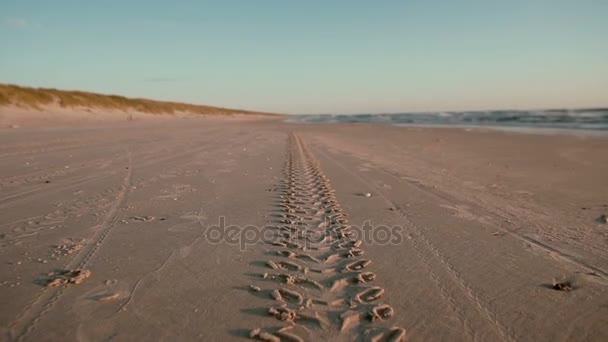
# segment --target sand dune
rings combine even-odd
[[[246,120],[240,118],[141,120],[0,129],[0,306],[0,332],[3,340],[248,340],[287,341],[340,340],[407,341],[442,340],[471,341],[608,340],[608,253],[606,249],[608,226],[599,219],[608,212],[605,191],[608,187],[608,138],[597,135],[535,135],[482,130],[411,128],[358,124],[315,125],[293,124],[257,117]]]
[[[8,84],[0,84],[0,127],[10,127],[50,125],[55,126],[59,123],[69,123],[87,121],[115,121],[132,120],[140,118],[149,118],[152,114],[158,118],[193,116],[248,116],[252,117],[267,116],[279,116],[276,114],[185,103],[136,98],[79,91],[26,87]]]

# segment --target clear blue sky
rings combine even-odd
[[[368,112],[510,108],[582,107],[608,105],[608,0],[499,0],[303,1],[179,1],[1,0],[0,8],[0,82],[93,91],[289,113]]]

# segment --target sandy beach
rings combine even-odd
[[[132,121],[82,122],[0,129],[0,340],[7,341],[257,340],[276,341],[354,340],[393,341],[608,341],[608,226],[602,216],[608,214],[608,136],[585,134],[528,134],[477,128],[432,128],[361,124],[289,124],[278,118],[250,116],[152,119],[140,117]]]

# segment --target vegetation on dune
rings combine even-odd
[[[240,113],[249,114],[270,114],[265,113],[191,104],[125,97],[116,95],[106,95],[80,91],[72,91],[44,88],[32,88],[0,83],[0,105],[13,105],[25,108],[41,109],[46,106],[55,104],[64,108],[73,108],[110,109],[122,111],[133,111],[154,114],[172,114],[179,113],[206,114],[227,115]]]

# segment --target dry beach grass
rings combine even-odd
[[[0,106],[14,105],[18,107],[41,110],[48,106],[55,104],[62,108],[75,109],[81,108],[109,110],[130,111],[152,114],[172,114],[179,113],[224,115],[237,114],[269,114],[257,112],[174,102],[169,102],[144,99],[129,98],[116,95],[108,95],[79,91],[72,91],[44,88],[35,88],[6,84],[0,84]]]

